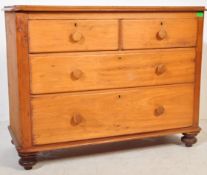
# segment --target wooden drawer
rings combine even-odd
[[[114,88],[139,86],[156,85],[177,83],[192,82],[194,81],[194,72],[195,48],[189,48],[186,49],[151,50],[136,52],[121,52],[99,53],[69,54],[58,54],[32,55],[30,56],[31,74],[31,93],[34,94],[60,92],[88,90]]]
[[[29,20],[29,49],[31,53],[40,52],[52,52],[73,51],[79,51],[102,50],[116,50],[118,47],[118,20]]]
[[[156,87],[135,88],[113,91],[109,90],[105,91],[89,92],[66,94],[48,95],[33,97],[31,103],[32,107],[33,139],[34,144],[45,144],[61,142],[81,140],[129,134],[162,130],[192,126],[193,120],[193,106],[194,84],[187,84],[185,85],[172,85]]]
[[[122,21],[122,40],[123,38],[122,45],[123,49],[131,49],[152,48],[158,48],[181,47],[189,47],[194,46],[196,45],[197,31],[197,21],[196,17],[191,19],[156,19],[125,20]]]

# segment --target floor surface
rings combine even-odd
[[[201,120],[202,131],[198,136],[198,143],[190,148],[186,148],[180,141],[181,135],[176,135],[151,139],[148,139],[130,142],[118,143],[110,145],[105,145],[93,147],[79,148],[71,150],[54,151],[49,153],[41,154],[39,157],[39,161],[32,170],[26,171],[18,165],[18,157],[13,145],[10,142],[10,137],[7,128],[8,123],[6,122],[0,123],[0,175],[43,175],[118,175],[191,175],[207,175],[207,120]]]

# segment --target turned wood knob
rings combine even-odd
[[[158,64],[155,69],[155,73],[158,75],[160,75],[164,73],[165,71],[166,73],[166,66],[163,64]]]
[[[77,69],[75,71],[74,69],[71,73],[71,79],[73,80],[77,80],[81,78],[83,74],[83,72],[81,70]]]
[[[163,29],[162,28],[159,32],[158,31],[156,36],[158,40],[162,40],[166,38],[167,34],[167,32]]]
[[[156,116],[159,116],[163,114],[165,112],[165,108],[162,106],[157,107],[154,111],[154,115]]]
[[[75,126],[79,124],[83,121],[83,117],[79,114],[73,114],[73,115],[71,119],[71,125]]]
[[[71,40],[74,42],[78,42],[82,40],[83,36],[80,32],[77,31],[72,34],[71,35]]]

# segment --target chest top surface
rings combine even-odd
[[[15,5],[13,6],[5,6],[4,9],[6,11],[22,11],[29,12],[27,11],[36,12],[43,12],[41,11],[54,12],[62,11],[69,12],[77,12],[81,11],[90,12],[105,12],[103,11],[109,12],[113,11],[115,12],[119,12],[123,11],[128,12],[172,12],[179,12],[183,11],[185,12],[200,11],[204,11],[205,9],[205,7],[201,6],[187,6],[189,7],[183,6],[158,6],[154,7],[150,6],[48,6],[28,5]]]

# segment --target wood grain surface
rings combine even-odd
[[[109,52],[107,55],[105,52],[101,53],[65,54],[54,54],[30,55],[31,77],[31,93],[34,94],[49,93],[60,92],[90,90],[99,89],[118,88],[140,86],[144,86],[190,82],[194,82],[194,72],[195,50],[193,47],[188,49],[179,49],[159,50],[155,50],[135,52]],[[164,66],[164,72],[158,73],[160,66]],[[80,77],[74,78],[74,74]]]
[[[189,6],[191,7],[183,6],[166,6],[168,7],[162,6],[156,6],[158,7],[152,6],[56,6],[30,5],[16,5],[14,6],[5,6],[4,10],[7,11],[27,11],[25,12],[32,11],[30,12],[42,11],[46,12],[50,11],[63,12],[63,11],[72,12],[72,11],[79,12],[89,11],[90,12],[104,12],[111,11],[115,12],[124,11],[129,12],[133,11],[140,12],[147,12],[145,11],[152,12],[158,11],[173,12],[178,12],[176,11],[185,12],[200,11],[204,11],[206,7],[202,6]]]
[[[129,134],[162,130],[192,126],[193,122],[193,94],[194,88],[193,84],[188,84],[184,85],[177,85],[142,88],[136,88],[112,91],[106,91],[88,92],[69,94],[59,94],[40,96],[33,96],[31,103],[32,107],[33,139],[34,144],[46,144],[70,141],[74,141],[87,139]],[[163,107],[165,111],[161,114],[156,116],[155,112],[159,107]],[[73,121],[78,115],[82,119],[74,125]]]
[[[200,132],[199,123],[199,105],[203,26],[203,15],[204,7],[92,7],[42,6],[11,6],[5,8],[7,40],[7,54],[9,90],[10,124],[9,129],[14,144],[20,156],[26,156],[19,160],[23,166],[28,165],[33,168],[28,156],[42,151],[73,147],[139,139],[179,133],[185,133],[185,137]]]
[[[29,23],[29,35],[30,41],[29,39],[30,52],[34,53],[37,52],[51,52],[72,51],[79,51],[102,50],[118,50],[118,20],[30,20]],[[78,33],[81,35],[81,39],[78,41],[73,41],[73,36]]]
[[[122,48],[125,49],[129,49],[152,48],[157,48],[180,47],[191,47],[196,45],[197,33],[197,19],[193,18],[194,19],[160,19],[138,20],[123,20],[122,23],[123,30],[122,39]],[[166,32],[166,36],[162,39],[158,38],[157,34],[162,30]]]

